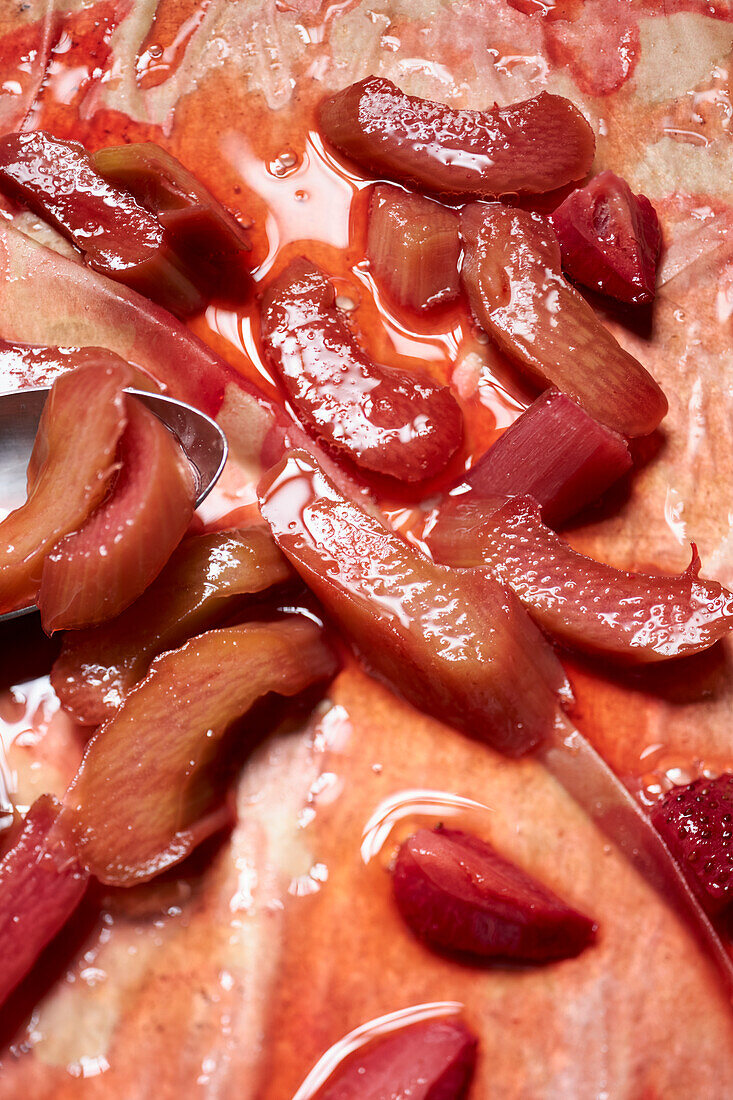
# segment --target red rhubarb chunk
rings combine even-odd
[[[633,195],[627,182],[608,170],[593,179],[583,188],[572,192],[549,217],[560,242],[563,268],[571,278],[585,286],[624,302],[633,303],[650,303],[655,295],[656,269],[661,247],[661,233],[655,209],[644,195]]]
[[[145,406],[129,395],[125,398],[127,421],[117,453],[119,469],[108,496],[81,528],[62,538],[45,559],[37,602],[46,632],[58,630],[89,626],[117,616],[139,597],[159,573],[185,533],[193,515],[197,485],[195,474],[177,439]]]
[[[40,583],[44,558],[60,538],[81,526],[105,494],[114,470],[115,451],[126,422],[123,388],[130,384],[131,370],[122,360],[113,357],[81,367],[55,381],[44,407],[29,466],[30,494],[25,504],[11,513],[0,525],[0,612],[34,603]]]
[[[112,362],[120,359],[114,353],[102,347],[58,347],[7,341],[0,338],[0,393],[24,390],[29,388],[48,387],[62,375],[69,373],[81,366],[106,360]],[[160,392],[160,387],[149,374],[134,366],[128,365],[130,371],[131,383],[135,388]]]
[[[376,1039],[349,1055],[314,1096],[314,1100],[407,1100],[464,1100],[474,1073],[477,1049],[477,1039],[460,1019],[455,1017],[437,1017],[408,1026]]]
[[[542,629],[568,646],[634,663],[650,663],[703,651],[728,634],[733,626],[733,594],[717,582],[699,579],[700,561],[695,550],[691,566],[681,575],[654,575],[622,571],[579,554],[542,522],[538,506],[530,497],[511,498],[493,511],[482,504],[458,506],[430,536],[430,546],[437,560],[463,566],[485,563],[502,583],[510,586]]]
[[[461,290],[458,269],[461,247],[456,214],[423,196],[386,185],[377,185],[373,191],[369,208],[367,251],[371,271],[379,285],[385,288],[389,296],[401,306],[422,311],[455,299]]]
[[[179,315],[184,316],[201,307],[201,296],[181,268],[166,241],[162,225],[126,192],[106,182],[95,170],[85,149],[79,143],[58,139],[41,131],[10,134],[0,138],[0,189],[13,200],[29,208],[53,225],[77,247],[92,268],[139,291]]]
[[[508,193],[543,193],[583,178],[590,169],[595,149],[594,131],[574,105],[565,98],[543,92],[533,98],[504,107],[485,111],[452,109],[443,104],[407,95],[387,79],[371,76],[320,102],[319,126],[327,141],[372,173],[439,195],[470,198],[493,197]]]
[[[172,155],[152,141],[101,149],[92,156],[93,166],[112,186],[128,191],[142,207],[155,216],[164,229],[167,241],[192,282],[204,296],[227,301],[237,301],[246,296],[252,284],[248,261],[251,244],[245,229],[199,180]]]
[[[490,845],[473,835],[440,827],[420,830],[401,844],[394,869],[393,892],[399,911],[415,935],[433,947],[484,959],[509,959],[536,964],[576,956],[594,939],[596,927],[593,921],[565,903],[549,889],[495,851]]]
[[[701,778],[687,785],[671,788],[652,811],[652,821],[662,836],[704,908],[709,914],[718,915],[730,906],[733,899],[733,774],[725,773],[712,780]]]
[[[56,826],[60,806],[52,796],[42,796],[33,803],[25,819],[19,837],[0,862],[0,1003],[2,1003],[29,971],[42,951],[60,930],[72,914],[84,895],[88,877],[77,861],[73,846]]]
[[[441,472],[462,440],[462,415],[449,389],[426,376],[375,363],[357,344],[341,312],[336,308],[334,288],[323,272],[304,258],[295,259],[269,288],[263,298],[262,330],[269,360],[279,376],[287,394],[304,423],[335,449],[345,453],[363,468],[413,483]]]
[[[335,660],[317,625],[298,616],[279,622],[237,626],[209,632],[156,659],[147,677],[129,693],[115,715],[103,725],[89,743],[79,770],[67,794],[62,816],[77,838],[81,863],[104,883],[126,886],[148,879],[184,858],[222,819],[211,809],[217,794],[211,771],[222,739],[230,725],[268,692],[290,697],[335,673]]]
[[[573,400],[556,390],[549,390],[536,399],[499,438],[469,471],[455,491],[441,502],[436,526],[465,504],[517,495],[530,495],[538,502],[544,521],[554,528],[599,498],[609,487],[630,469],[632,461],[625,439],[596,421]]]
[[[507,755],[518,756],[536,746],[553,726],[558,706],[558,694],[569,690],[555,655],[511,592],[501,587],[486,570],[453,570],[437,566],[334,485],[306,452],[293,452],[263,478],[260,488],[261,510],[282,550],[325,607],[357,645],[375,671],[417,707],[490,744]]]
[[[643,366],[621,347],[580,294],[562,277],[560,251],[556,236],[546,221],[530,213],[496,203],[467,206],[461,217],[461,232],[466,246],[462,277],[476,320],[525,374],[541,386],[553,385],[573,398],[597,421],[626,436],[646,435],[656,428],[668,409],[665,395]]]
[[[206,630],[245,607],[247,598],[287,581],[293,574],[264,526],[186,538],[148,590],[120,616],[96,628],[65,634],[62,651],[52,670],[51,681],[65,709],[81,724],[96,725],[110,717],[131,689],[146,674],[154,657],[166,650],[176,648],[192,636]]]

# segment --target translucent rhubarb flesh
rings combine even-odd
[[[109,184],[96,172],[84,147],[76,142],[58,139],[44,132],[6,134],[0,141],[0,189],[13,200],[28,207],[53,225],[75,245],[94,269],[139,291],[178,315],[189,315],[201,306],[201,296],[178,264],[166,241],[162,225],[126,192]]]
[[[461,232],[466,246],[462,277],[475,318],[519,368],[540,386],[553,385],[570,396],[598,421],[625,436],[637,436],[652,433],[667,412],[667,400],[658,385],[640,363],[620,346],[582,297],[562,276],[560,250],[555,234],[546,221],[533,214],[497,204],[471,204],[461,215]]]
[[[486,111],[457,110],[440,103],[407,95],[388,79],[371,76],[321,101],[318,118],[321,132],[332,145],[372,173],[439,195],[481,198],[511,193],[544,193],[584,177],[590,168],[596,147],[593,130],[570,100],[543,92],[524,101]]]
[[[437,1017],[405,1027],[373,1040],[350,1055],[342,1062],[328,1080],[314,1095],[314,1100],[400,1100],[465,1100],[473,1076],[477,1051],[477,1039],[459,1017]]]
[[[86,365],[58,379],[53,385],[44,408],[30,461],[32,490],[26,503],[11,513],[0,525],[0,612],[34,603],[40,583],[44,558],[59,539],[81,526],[106,493],[114,468],[116,450],[126,422],[123,388],[131,383],[131,371],[122,360]]]
[[[268,356],[297,412],[307,426],[332,447],[349,456],[361,467],[411,483],[440,473],[460,445],[463,430],[461,410],[448,389],[422,374],[411,373],[374,362],[357,344],[341,312],[337,309],[334,288],[324,273],[302,256],[292,262],[270,286],[263,297],[262,332]]]
[[[307,453],[293,451],[265,476],[260,486],[261,510],[283,552],[341,627],[353,639],[373,669],[412,704],[516,757],[535,747],[551,729],[557,712],[559,695],[568,691],[564,675],[554,654],[512,593],[499,585],[486,570],[453,570],[438,566],[387,528],[382,521],[339,489]]]
[[[563,268],[571,278],[585,286],[623,302],[639,304],[650,303],[655,297],[656,271],[661,248],[661,233],[655,209],[644,195],[633,195],[627,182],[608,170],[592,179],[584,188],[573,191],[549,217],[560,242]]]
[[[155,415],[133,397],[125,395],[127,422],[116,454],[119,468],[108,495],[82,527],[61,539],[45,559],[37,602],[46,632],[91,626],[116,616],[137,599],[160,572],[182,538],[193,516],[198,479],[176,438]]]
[[[81,864],[104,883],[126,886],[149,879],[184,858],[209,831],[215,794],[210,772],[226,729],[268,692],[290,697],[335,673],[335,657],[323,641],[321,628],[299,616],[279,622],[245,625],[210,631],[157,658],[146,677],[129,693],[115,715],[89,741],[81,766],[65,798],[63,820],[76,836]]]
[[[458,269],[461,247],[456,214],[423,196],[382,184],[375,187],[370,201],[368,221],[367,254],[371,271],[379,286],[385,288],[389,296],[401,306],[422,311],[455,299],[461,291]]]
[[[76,631],[65,636],[62,651],[54,665],[50,679],[63,706],[77,722],[94,726],[111,717],[130,690],[147,672],[154,657],[166,650],[176,648],[190,637],[217,624],[223,616],[239,611],[251,596],[287,581],[293,574],[264,526],[187,537],[145,594],[117,618],[95,629]]]
[[[529,497],[514,497],[501,504],[495,511],[480,504],[459,506],[430,536],[431,549],[437,560],[467,566],[485,563],[502,583],[510,586],[542,629],[571,647],[634,663],[648,663],[700,652],[726,636],[733,627],[733,594],[717,582],[699,579],[700,560],[695,550],[691,566],[679,576],[625,572],[579,554],[542,522],[538,505]]]
[[[401,915],[417,937],[434,947],[482,959],[506,959],[537,963],[576,956],[592,942],[596,928],[593,921],[570,906],[530,875],[504,858],[486,842],[470,834],[440,826],[432,830],[421,829],[401,844],[393,871],[393,893]]]
[[[60,930],[72,914],[83,897],[89,877],[78,863],[73,844],[57,826],[60,805],[55,798],[45,795],[35,801],[28,812],[17,840],[0,861],[0,1005],[30,970],[41,952]]]

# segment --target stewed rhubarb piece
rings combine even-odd
[[[458,268],[461,247],[456,214],[423,196],[388,185],[377,185],[373,190],[369,206],[367,252],[371,271],[379,285],[401,306],[422,311],[455,299],[461,290]]]
[[[260,487],[261,510],[282,550],[325,607],[357,645],[373,669],[414,705],[515,757],[535,747],[553,726],[560,694],[568,691],[564,675],[553,652],[511,592],[497,583],[486,569],[454,570],[438,566],[393,532],[377,517],[339,489],[306,452],[292,452],[264,477]]]
[[[476,319],[509,357],[534,381],[543,386],[553,385],[573,398],[595,419],[627,437],[652,433],[666,413],[668,404],[659,386],[639,362],[626,352],[598,319],[593,310],[562,275],[560,249],[553,229],[540,216],[496,203],[467,206],[461,217],[461,232],[466,246],[462,277]]]
[[[0,525],[0,612],[34,603],[40,582],[44,558],[60,538],[81,526],[106,493],[113,473],[116,450],[126,422],[123,388],[131,383],[131,370],[121,359],[113,358],[89,363],[55,381],[45,404],[30,461],[29,476],[31,491],[25,504],[11,513]]]
[[[425,479],[441,471],[460,445],[462,434],[462,412],[448,389],[423,374],[411,373],[374,362],[357,344],[341,312],[336,308],[334,288],[324,273],[303,257],[294,260],[267,290],[263,298],[262,331],[267,354],[299,416],[319,437],[364,468],[410,482]]]
[[[512,192],[532,194],[546,192],[583,178],[590,169],[595,149],[594,131],[576,107],[566,98],[544,92],[527,100],[491,110],[457,110],[437,102],[407,95],[388,79],[371,76],[322,101],[319,108],[320,131],[332,145],[372,173],[440,195],[470,198],[492,197]]]
[[[245,714],[256,701],[270,692],[290,697],[335,673],[335,660],[318,627],[310,621],[296,616],[280,622],[237,626],[208,632],[157,658],[146,678],[129,693],[117,712],[92,738],[66,798],[62,817],[77,839],[80,862],[104,883],[127,886],[148,879],[184,858],[222,819],[212,808],[217,790],[211,772],[222,738],[235,719]]]
[[[190,637],[217,624],[223,617],[240,609],[249,597],[288,580],[293,574],[265,526],[206,534],[185,539],[145,594],[117,618],[96,628],[65,634],[62,651],[53,667],[51,681],[62,704],[75,720],[86,725],[97,725],[111,716],[134,685],[145,675],[155,656],[180,645]]]
[[[652,821],[664,839],[705,910],[710,914],[717,915],[728,909],[733,901],[733,774],[724,773],[714,779],[699,778],[688,785],[673,787],[652,810]]]
[[[494,510],[479,503],[459,506],[430,536],[431,549],[437,560],[463,566],[486,564],[501,582],[510,586],[542,629],[571,647],[635,663],[648,663],[692,654],[708,648],[733,629],[733,594],[717,582],[699,578],[700,560],[695,550],[690,567],[680,575],[655,575],[622,571],[581,555],[543,523],[537,503],[528,497],[513,497]]]
[[[41,952],[61,929],[81,901],[87,885],[88,876],[77,861],[74,845],[57,826],[60,805],[52,796],[42,796],[35,801],[28,812],[17,840],[0,861],[0,1005],[30,970]]]
[[[539,505],[544,522],[556,527],[597,499],[617,480],[631,468],[632,460],[625,439],[598,422],[566,395],[549,389],[533,402],[474,465],[453,492],[441,500],[435,529],[467,504],[515,495],[531,495]]]
[[[178,315],[185,316],[201,307],[201,297],[168,245],[162,225],[127,192],[107,182],[95,169],[86,150],[77,142],[62,140],[42,131],[8,134],[0,139],[0,189],[13,200],[29,208],[53,225],[77,247],[92,268],[139,291]]]
[[[510,959],[532,964],[576,956],[593,941],[596,927],[593,921],[567,904],[540,882],[500,855],[492,846],[471,834],[438,826],[432,830],[423,828],[403,842],[399,850],[393,871],[393,892],[400,913],[415,935],[433,947],[481,959]]]
[[[563,268],[571,278],[585,286],[624,302],[633,303],[650,303],[655,295],[656,269],[661,247],[661,233],[655,208],[643,194],[634,195],[626,181],[608,170],[592,179],[584,188],[573,191],[549,217],[560,242]]]
[[[251,244],[246,230],[194,175],[171,154],[152,141],[105,148],[92,155],[93,166],[111,185],[129,191],[140,205],[154,215],[165,230],[167,240],[191,280],[204,296],[236,301],[244,297],[252,284],[247,257]]]
[[[153,413],[132,396],[125,395],[127,422],[117,452],[118,471],[107,497],[83,525],[60,540],[45,559],[37,602],[46,632],[90,626],[116,616],[137,599],[159,573],[185,533],[193,514],[197,485],[196,476],[177,439]]]
[[[0,393],[49,386],[59,377],[89,363],[97,363],[104,359],[111,361],[119,359],[114,353],[104,348],[96,347],[57,347],[8,341],[0,338]],[[156,392],[160,389],[151,376],[138,368],[130,365],[131,385]]]
[[[314,1095],[314,1100],[427,1100],[464,1100],[474,1073],[478,1040],[458,1016],[436,1017],[406,1026],[375,1039],[348,1055]]]

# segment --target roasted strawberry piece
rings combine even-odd
[[[655,575],[622,571],[581,555],[542,522],[539,507],[530,497],[512,497],[494,510],[480,503],[459,505],[430,535],[430,547],[437,561],[463,566],[486,564],[500,581],[513,589],[541,629],[571,647],[632,663],[649,663],[692,654],[710,647],[733,629],[733,594],[717,582],[699,579],[700,560],[695,550],[691,566],[681,575]]]
[[[91,363],[55,381],[44,408],[29,465],[29,483],[32,487],[27,502],[11,513],[0,525],[0,612],[34,603],[40,582],[44,558],[59,539],[81,526],[107,491],[114,468],[115,451],[126,422],[123,388],[130,384],[131,370],[120,360],[114,357]]]
[[[186,639],[217,624],[223,616],[239,609],[248,597],[288,580],[293,574],[265,527],[254,528],[206,534],[186,539],[145,594],[116,619],[94,629],[66,634],[62,651],[53,668],[51,681],[65,709],[80,723],[94,726],[111,717],[131,688],[145,675],[155,655],[181,645]]]
[[[568,99],[543,92],[528,100],[486,111],[452,109],[443,104],[406,95],[388,79],[371,76],[320,102],[319,126],[327,141],[372,173],[439,195],[471,198],[493,197],[508,193],[544,193],[584,177],[590,168],[596,147],[592,128]]]
[[[185,316],[200,308],[202,303],[200,295],[180,266],[166,241],[162,225],[126,192],[107,183],[95,170],[85,149],[79,143],[58,139],[40,131],[5,135],[0,140],[0,189],[13,200],[28,207],[53,225],[81,251],[87,263],[96,270],[139,291],[178,315]]]
[[[380,287],[384,287],[391,298],[401,306],[422,311],[455,299],[461,290],[458,269],[461,247],[456,214],[423,196],[386,185],[377,185],[373,190],[369,208],[367,251],[371,271]]]
[[[687,785],[672,787],[652,811],[652,821],[666,842],[707,913],[718,915],[733,902],[733,774],[725,773],[714,779],[699,779]]]
[[[558,710],[558,694],[569,690],[556,656],[513,596],[484,570],[453,570],[437,566],[339,489],[306,452],[292,452],[265,476],[260,486],[261,509],[279,545],[309,587],[357,645],[371,666],[391,685],[417,707],[487,742],[507,755],[518,756],[536,746],[553,726]]]
[[[154,215],[165,230],[167,240],[191,281],[204,296],[229,301],[241,300],[251,288],[252,282],[247,257],[251,244],[245,229],[193,174],[168,152],[152,141],[101,149],[92,156],[93,167],[113,186],[130,192],[140,205]]]
[[[263,297],[262,330],[267,354],[299,416],[319,437],[364,468],[409,482],[418,481],[440,473],[457,449],[462,439],[462,412],[448,389],[426,375],[407,372],[373,362],[357,344],[341,312],[336,308],[334,288],[324,273],[305,258],[297,258],[270,286]]]
[[[584,188],[572,192],[549,217],[560,242],[563,268],[571,278],[585,286],[626,303],[650,303],[655,295],[656,269],[661,247],[661,233],[655,209],[644,195],[633,195],[627,182],[608,170],[593,178]]]
[[[600,424],[574,401],[556,390],[548,390],[523,412],[476,463],[453,492],[441,501],[434,530],[467,504],[515,495],[531,495],[539,504],[544,522],[556,527],[597,499],[632,466],[632,461],[626,441],[621,436]]]
[[[437,1017],[406,1026],[379,1037],[348,1055],[314,1095],[314,1100],[410,1100],[464,1100],[475,1069],[477,1039],[459,1017]]]
[[[73,844],[57,826],[60,805],[52,796],[42,796],[31,806],[17,840],[0,861],[0,1003],[2,1003],[29,971],[42,951],[60,930],[72,914],[83,897],[89,877],[77,861]]]
[[[594,938],[596,927],[593,921],[565,903],[549,889],[495,851],[489,844],[468,833],[438,827],[433,830],[421,829],[400,846],[393,873],[393,892],[399,911],[415,935],[433,947],[484,959],[511,959],[523,962],[543,962],[577,956]]]
[[[466,247],[462,276],[476,320],[525,373],[541,386],[553,385],[573,398],[595,419],[627,437],[648,434],[656,428],[668,409],[663,392],[641,364],[621,347],[578,292],[562,277],[560,251],[556,236],[547,222],[535,215],[496,203],[470,205],[461,216],[461,231]]]
[[[115,715],[101,727],[89,743],[79,770],[66,796],[62,819],[76,836],[81,864],[105,883],[125,886],[149,879],[184,858],[221,820],[221,814],[211,813],[215,792],[210,773],[219,745],[229,726],[269,691],[289,697],[334,674],[336,662],[317,625],[295,616],[281,622],[244,625],[209,632],[156,659],[147,677],[130,692]]]
[[[45,631],[86,627],[114,617],[135,601],[156,577],[184,535],[193,515],[197,485],[195,474],[177,439],[152,412],[130,395],[125,396],[127,423],[120,441],[117,457],[119,468],[108,495],[82,527],[61,539],[45,559],[37,602]]]

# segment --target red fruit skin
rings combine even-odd
[[[626,303],[645,304],[653,301],[655,294],[656,270],[661,248],[661,232],[655,209],[644,195],[634,195],[626,181],[608,170],[592,179],[586,186],[571,193],[549,217],[560,244],[563,268],[571,278],[589,288]]]
[[[698,779],[687,785],[674,787],[668,791],[652,811],[652,821],[666,843],[705,910],[712,915],[718,915],[730,907],[733,897],[733,773],[724,773],[714,779]]]
[[[52,796],[44,795],[35,801],[28,812],[19,837],[0,862],[0,1004],[4,1001],[30,970],[41,952],[60,930],[75,910],[86,890],[88,876],[78,863],[74,848],[62,831],[56,828],[60,805]]]
[[[659,386],[639,362],[619,345],[585,300],[562,276],[560,249],[555,234],[547,222],[536,215],[497,203],[468,205],[461,214],[461,232],[465,246],[462,279],[476,320],[523,372],[543,388],[551,384],[578,402],[592,417],[618,433],[630,437],[652,433],[667,412],[667,401]]]
[[[406,95],[388,79],[371,76],[321,101],[318,114],[320,130],[331,144],[372,173],[439,195],[468,198],[487,198],[509,193],[544,193],[584,177],[590,169],[596,147],[592,128],[568,99],[543,92],[533,98],[501,108],[484,111],[452,109],[443,104]]]
[[[90,626],[115,617],[138,598],[159,573],[185,533],[193,515],[197,486],[195,474],[177,439],[155,415],[133,397],[125,395],[127,423],[119,444],[117,459],[119,469],[109,494],[83,526],[60,540],[45,559],[37,602],[46,633]]]
[[[95,171],[84,147],[75,142],[61,140],[41,131],[6,135],[0,139],[0,189],[13,200],[28,207],[53,225],[81,251],[92,268],[139,291],[178,315],[185,316],[199,309],[202,303],[199,293],[181,269],[167,243],[161,225],[126,192],[110,185]]]
[[[459,1018],[441,1017],[417,1023],[400,1029],[382,1038],[378,1038],[348,1056],[315,1095],[314,1100],[414,1100],[464,1100],[474,1073],[478,1040]]]
[[[632,460],[626,440],[597,421],[566,395],[551,389],[536,399],[478,460],[461,481],[459,493],[445,497],[440,504],[434,531],[469,504],[512,496],[531,495],[539,504],[543,520],[552,527],[558,526],[598,499],[608,488],[631,468]]]
[[[514,497],[493,508],[482,503],[459,505],[430,536],[430,547],[436,561],[467,567],[482,564],[488,566],[500,582],[511,588],[543,631],[570,647],[626,663],[645,664],[694,654],[712,646],[733,629],[733,594],[717,582],[699,579],[700,560],[694,547],[692,563],[682,575],[654,575],[620,570],[581,555],[542,522],[538,506],[530,497]]]
[[[562,901],[555,894],[518,867],[501,857],[489,844],[469,834],[439,826],[433,830],[421,829],[400,846],[393,873],[393,891],[398,910],[415,935],[433,947],[481,959],[507,959],[529,963],[542,963],[576,956],[595,939],[596,923]]]
[[[357,344],[340,311],[336,308],[334,288],[322,271],[303,257],[293,260],[263,295],[262,334],[268,357],[298,415],[309,428],[334,449],[347,455],[362,468],[409,482],[420,481],[440,473],[460,445],[463,429],[461,410],[448,389],[425,375],[403,371],[373,362]]]
[[[459,263],[461,247],[456,214],[421,195],[410,193],[389,185],[381,184],[374,187],[370,202],[368,220],[367,255],[371,271],[379,286],[385,288],[389,296],[402,307],[425,311],[455,299],[460,293]]]

